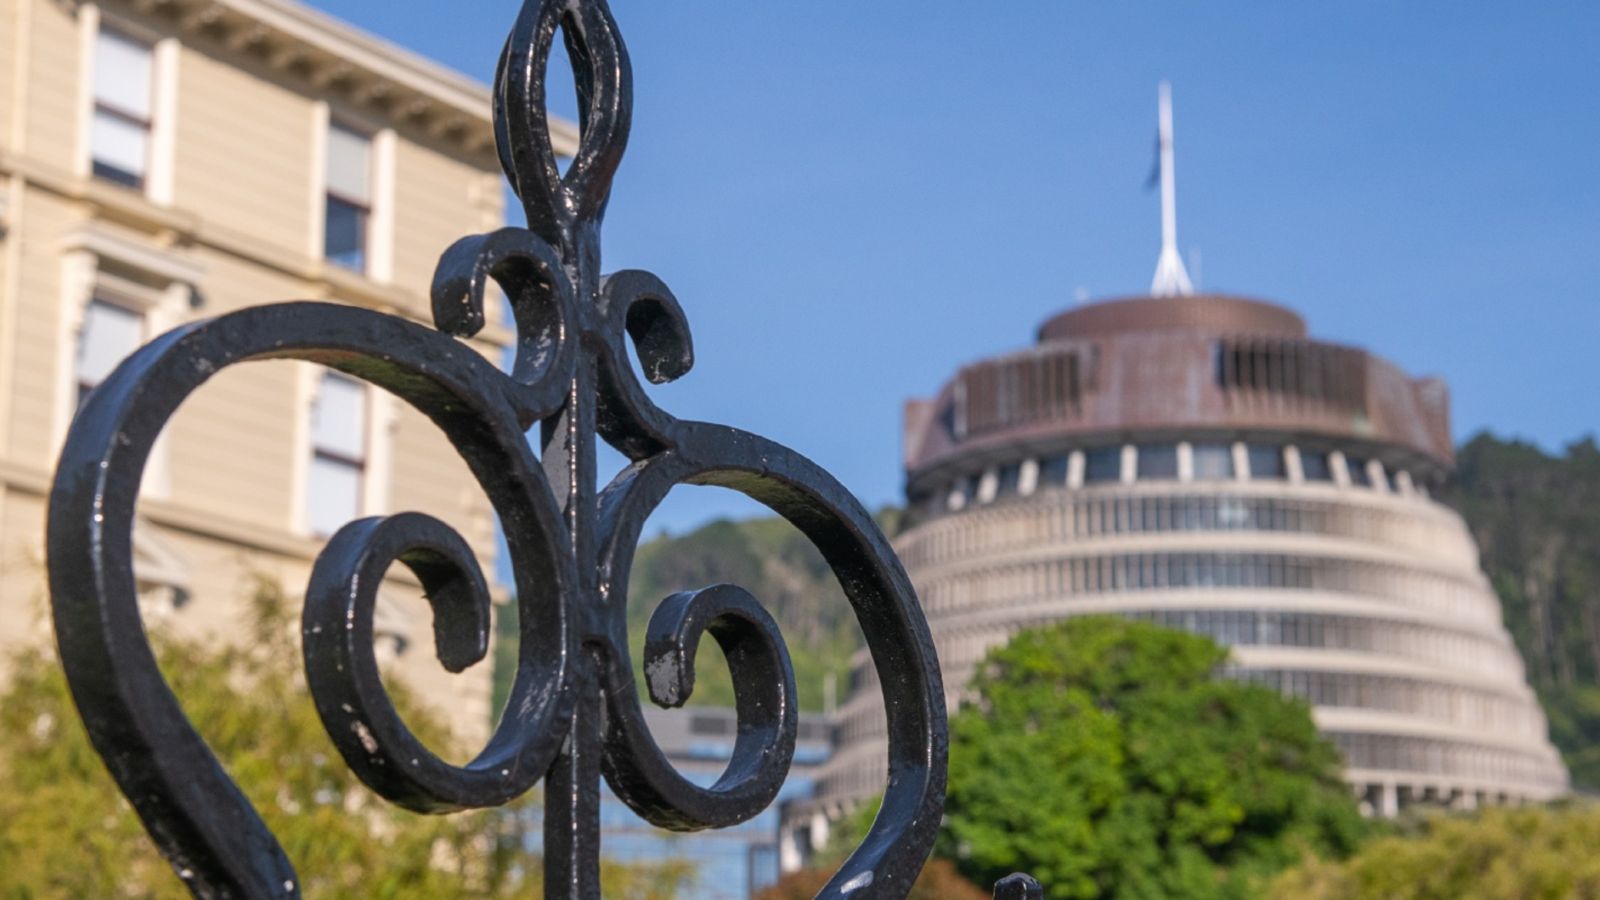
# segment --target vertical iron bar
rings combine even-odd
[[[596,900],[600,897],[599,866],[600,699],[594,662],[586,652],[575,663],[579,670],[574,684],[580,689],[568,741],[548,775],[545,797],[545,897],[551,900]]]
[[[558,418],[546,421],[542,429],[544,469],[564,509],[571,552],[579,562],[579,582],[572,626],[580,630],[581,648],[576,661],[575,684],[579,692],[569,739],[550,772],[546,795],[546,897],[573,900],[599,900],[601,715],[599,665],[590,646],[592,636],[606,634],[598,593],[595,548],[596,483],[595,410],[587,398],[593,395],[596,376],[593,363],[587,360],[576,366],[566,407]]]

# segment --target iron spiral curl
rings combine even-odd
[[[189,723],[156,665],[140,620],[131,559],[134,506],[144,466],[162,428],[184,399],[222,368],[258,359],[299,359],[330,366],[395,394],[431,419],[465,460],[498,514],[506,534],[521,616],[518,667],[508,707],[485,749],[467,765],[449,765],[423,746],[400,720],[381,683],[371,641],[377,585],[393,563],[405,565],[422,581],[432,605],[438,658],[452,672],[482,660],[489,644],[489,601],[484,576],[463,538],[437,519],[413,512],[349,523],[331,539],[314,566],[304,614],[304,654],[309,684],[323,723],[348,764],[375,792],[408,809],[431,814],[502,805],[546,781],[546,896],[598,897],[599,779],[643,818],[680,831],[727,827],[749,819],[773,802],[793,760],[798,712],[792,664],[777,625],[756,598],[737,586],[719,585],[666,597],[651,619],[644,658],[636,669],[626,635],[628,575],[645,521],[675,485],[719,485],[752,497],[796,525],[826,558],[850,600],[882,679],[889,731],[889,784],[878,820],[822,896],[904,897],[932,846],[943,808],[947,738],[943,691],[931,638],[905,573],[866,509],[822,469],[789,448],[726,426],[677,420],[650,401],[629,358],[630,344],[652,384],[688,374],[695,358],[687,317],[666,284],[644,271],[600,275],[600,228],[631,126],[632,68],[605,0],[527,0],[502,54],[493,97],[501,162],[527,212],[528,226],[465,238],[444,252],[432,288],[434,327],[329,303],[292,303],[254,308],[179,328],[132,355],[92,394],[71,428],[59,465],[48,517],[50,582],[61,658],[90,737],[157,844],[197,897],[282,898],[300,896],[299,880],[277,841]],[[655,703],[680,706],[693,691],[696,648],[706,633],[721,644],[735,679],[738,722],[733,758],[719,782],[699,788],[674,770],[645,726],[635,679],[642,675]],[[563,177],[552,146],[545,100],[548,59],[559,31],[572,59],[581,108],[581,148]],[[461,341],[482,329],[491,283],[505,291],[516,321],[515,362],[507,375]],[[601,491],[596,477],[596,440],[606,440],[632,463]],[[524,435],[537,425],[543,445],[535,452]]]

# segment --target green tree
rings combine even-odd
[[[263,582],[251,597],[249,643],[202,645],[157,634],[152,638],[160,663],[184,708],[295,861],[307,896],[322,898],[481,898],[538,896],[542,870],[540,858],[528,839],[532,811],[526,803],[507,809],[446,817],[418,816],[392,806],[371,793],[351,774],[328,739],[305,688],[296,631],[280,591]],[[33,900],[100,897],[183,898],[189,895],[153,847],[92,748],[82,728],[59,665],[45,651],[25,652],[9,663],[9,681],[0,697],[0,897]],[[686,866],[629,867],[606,865],[607,895],[656,900],[673,897],[690,876]],[[391,694],[407,722],[426,744],[447,752],[450,736],[399,684],[391,684]]]
[[[1340,756],[1316,731],[1307,706],[1260,687],[1217,678],[1228,652],[1207,638],[1121,619],[1089,617],[1023,633],[989,655],[973,681],[974,700],[964,704],[952,721],[951,782],[943,848],[976,883],[990,884],[1016,870],[1035,875],[1052,898],[1229,898],[1255,895],[1271,875],[1312,852],[1337,857],[1353,852],[1365,829],[1350,791],[1340,779]]]
[[[1489,810],[1473,816],[1436,815],[1423,822],[1420,836],[1393,836],[1374,840],[1345,862],[1331,862],[1313,859],[1279,876],[1268,895],[1286,900],[1545,900],[1600,897],[1600,809],[1586,806],[1561,809],[1535,808]]]

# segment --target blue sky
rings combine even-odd
[[[1175,84],[1180,245],[1202,251],[1201,287],[1279,300],[1303,312],[1316,336],[1366,346],[1417,374],[1439,374],[1451,383],[1457,436],[1488,428],[1555,448],[1597,429],[1600,362],[1600,4],[1589,3],[1161,2],[886,0],[852,3],[613,0],[636,69],[636,126],[606,223],[607,268],[648,267],[672,286],[690,316],[699,363],[684,381],[655,391],[669,412],[753,429],[812,456],[873,507],[899,499],[899,410],[905,397],[932,393],[963,362],[1029,342],[1036,323],[1085,294],[1099,298],[1147,290],[1159,243],[1157,197],[1140,189],[1151,164],[1157,81]],[[315,5],[486,81],[517,4],[509,0],[440,4],[400,0],[317,0]],[[710,517],[749,509],[721,493],[700,488],[673,498],[653,523],[677,531]]]

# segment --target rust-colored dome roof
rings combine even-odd
[[[1306,323],[1300,315],[1282,306],[1254,299],[1218,294],[1206,294],[1184,297],[1134,297],[1097,302],[1060,313],[1046,321],[1039,329],[1040,342],[1098,337],[1106,335],[1138,331],[1192,330],[1248,336],[1307,337]]]
[[[964,366],[935,398],[909,402],[906,412],[906,468],[913,481],[932,470],[960,466],[1027,447],[1031,453],[1055,445],[1079,445],[1146,434],[1272,433],[1316,440],[1346,440],[1427,460],[1432,467],[1449,468],[1452,457],[1447,388],[1435,379],[1413,379],[1396,366],[1359,349],[1312,339],[1301,316],[1282,306],[1241,297],[1202,295],[1170,298],[1138,297],[1085,305],[1052,317],[1039,330],[1040,344]]]

